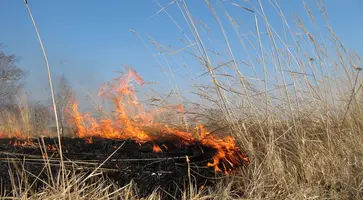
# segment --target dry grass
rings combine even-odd
[[[329,25],[325,8],[319,1],[311,2],[300,2],[306,11],[304,16],[287,16],[276,0],[238,3],[224,1],[222,11],[216,8],[215,4],[206,0],[206,7],[215,21],[216,30],[211,30],[208,25],[194,18],[185,1],[174,1],[172,5],[178,8],[184,21],[178,23],[168,11],[168,4],[165,8],[156,0],[161,9],[157,14],[164,13],[183,34],[182,47],[178,49],[166,49],[150,37],[151,42],[159,51],[165,53],[160,57],[154,57],[163,69],[171,69],[165,54],[174,58],[179,55],[188,56],[193,60],[189,65],[185,59],[185,65],[188,69],[197,62],[205,70],[201,76],[209,76],[209,83],[195,85],[194,93],[200,97],[200,102],[189,102],[186,106],[186,115],[190,118],[204,122],[209,128],[221,130],[234,135],[242,148],[247,150],[251,158],[251,163],[247,170],[238,172],[231,177],[229,182],[220,183],[214,190],[207,189],[200,191],[192,187],[184,191],[184,199],[363,199],[363,161],[362,104],[361,78],[362,58],[347,49]],[[50,184],[43,192],[31,195],[30,199],[137,199],[132,184],[116,190],[113,184],[101,178],[87,185],[78,184],[83,177],[78,174],[67,174],[66,179],[68,187],[58,187]],[[241,12],[247,12],[255,27],[243,27],[233,13],[228,12],[229,7],[239,8]],[[280,18],[281,27],[273,27],[264,10],[268,6]],[[176,92],[175,78],[171,70],[165,70]],[[26,197],[25,190],[13,185],[20,199]],[[157,192],[146,199],[160,199]],[[229,42],[232,37],[237,38],[239,45]],[[177,100],[182,101],[182,95],[178,93]],[[218,40],[220,47],[211,41]]]

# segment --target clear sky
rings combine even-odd
[[[77,91],[85,92],[89,89],[94,90],[103,82],[109,80],[115,76],[114,70],[121,70],[121,64],[131,65],[147,81],[160,83],[156,87],[167,89],[168,81],[163,72],[157,67],[157,63],[143,43],[129,30],[136,30],[146,41],[149,34],[157,41],[163,44],[176,45],[181,33],[173,24],[164,12],[156,13],[161,9],[154,0],[96,1],[90,0],[86,1],[64,0],[55,1],[45,0],[28,0],[31,10],[36,21],[48,54],[54,77],[65,74]],[[0,42],[6,45],[5,52],[15,54],[21,58],[18,65],[29,72],[27,79],[27,91],[31,92],[34,99],[43,100],[48,98],[47,91],[48,86],[44,61],[36,36],[24,4],[22,0],[0,0]],[[326,0],[325,5],[329,14],[329,22],[337,34],[348,47],[363,55],[363,0]],[[207,24],[213,20],[203,0],[187,0],[190,10],[197,17]],[[306,15],[300,0],[281,0],[282,7],[288,12]],[[252,24],[251,17],[248,13],[239,10],[232,13],[240,16],[247,26]],[[174,4],[166,8],[176,21],[183,21]],[[160,4],[166,5],[172,1],[159,0]],[[173,70],[179,71],[180,66],[172,66]],[[178,83],[183,90],[182,79]],[[236,1],[243,5],[244,1]]]

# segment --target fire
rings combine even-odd
[[[154,144],[153,147],[153,151],[157,153],[163,152],[162,151],[162,149],[156,144]]]
[[[15,147],[26,146],[35,146],[36,144],[32,139],[28,137],[19,130],[21,129],[15,128],[14,129],[14,130],[9,131],[5,134],[4,132],[0,131],[0,139],[5,138],[11,139],[8,144]]]
[[[48,144],[47,146],[47,150],[52,151],[56,151],[56,147],[55,149],[54,145]]]
[[[16,139],[13,141],[9,141],[9,145],[16,147],[27,146],[34,146],[37,144],[30,139],[22,141]]]
[[[28,139],[30,138],[25,135],[27,134],[22,133],[20,129],[18,128],[14,128],[13,130],[4,132],[0,131],[0,139],[3,138],[16,138],[22,140]]]
[[[101,137],[115,139],[131,139],[141,144],[152,141],[168,138],[178,138],[179,142],[186,144],[191,144],[198,142],[206,146],[213,148],[217,150],[212,161],[208,163],[208,167],[214,167],[216,171],[228,173],[226,165],[232,167],[236,164],[242,161],[248,163],[248,157],[240,152],[239,154],[239,149],[232,137],[218,138],[206,131],[203,125],[197,125],[197,133],[181,131],[170,127],[168,125],[155,122],[154,115],[162,113],[165,108],[155,111],[147,112],[139,102],[134,89],[133,81],[140,85],[144,84],[144,80],[132,68],[127,68],[127,73],[113,80],[102,85],[98,93],[99,97],[111,101],[115,109],[112,115],[103,119],[93,117],[88,113],[80,113],[78,109],[79,105],[73,102],[69,107],[69,111],[72,117],[72,121],[78,130],[77,135],[82,138]],[[162,152],[161,147],[155,144],[153,147],[154,152]],[[183,106],[176,106],[178,111],[183,111]]]

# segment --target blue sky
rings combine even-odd
[[[121,64],[131,65],[146,81],[159,83],[155,87],[165,92],[169,89],[168,79],[162,71],[157,66],[157,62],[153,59],[152,55],[144,45],[129,29],[136,30],[146,41],[148,35],[152,36],[155,40],[164,44],[173,45],[177,49],[182,47],[177,39],[183,36],[163,11],[155,15],[160,9],[154,0],[106,1],[83,1],[65,0],[59,1],[29,0],[29,5],[40,31],[49,59],[55,79],[63,74],[68,78],[77,92],[85,94],[88,89],[93,91],[103,82],[111,79],[116,75],[114,71],[121,69]],[[44,100],[49,98],[47,91],[48,86],[45,66],[42,54],[32,25],[22,0],[0,0],[0,42],[6,45],[5,52],[15,54],[21,58],[18,65],[29,72],[27,79],[27,91],[32,93],[31,98],[35,100]],[[348,47],[363,55],[363,0],[350,0],[344,1],[330,0],[324,2],[329,14],[329,22],[337,34]],[[199,19],[208,24],[214,20],[203,1],[189,0],[187,2],[191,12]],[[300,15],[306,15],[300,0],[282,0],[281,4],[285,11]],[[235,9],[231,11],[231,15],[240,15],[246,26],[254,25],[250,13]],[[167,8],[168,12],[179,22],[183,21],[182,17],[174,3]],[[186,69],[180,68],[181,64],[176,58],[171,63],[173,70],[180,71]],[[182,77],[177,75],[179,90],[187,90]],[[170,1],[159,0],[162,5],[167,5]],[[199,68],[194,65],[195,70],[190,73],[196,73]],[[270,23],[280,23],[272,18]],[[266,13],[274,12],[267,8]],[[244,1],[238,1],[243,5]]]

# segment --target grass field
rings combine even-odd
[[[162,9],[176,26],[183,31],[185,48],[177,50],[168,49],[150,38],[151,45],[134,32],[151,51],[155,48],[162,52],[180,54],[186,63],[186,71],[194,65],[202,66],[204,71],[203,78],[209,81],[193,85],[193,94],[199,97],[198,101],[186,100],[178,91],[178,87],[171,72],[169,76],[175,92],[175,98],[184,105],[183,118],[168,117],[169,122],[165,122],[166,112],[158,120],[177,126],[190,126],[197,121],[203,123],[209,130],[216,130],[233,136],[241,148],[249,154],[250,160],[248,167],[232,174],[228,180],[220,183],[214,188],[196,188],[192,185],[186,185],[183,199],[363,199],[363,133],[361,129],[363,125],[362,78],[362,60],[358,55],[347,48],[335,33],[328,23],[328,16],[323,4],[318,1],[308,3],[301,1],[306,12],[304,16],[290,15],[281,9],[277,1],[246,3],[246,6],[233,3],[234,9],[249,13],[254,26],[245,28],[226,10],[220,12],[210,1],[205,1],[206,5],[215,21],[215,30],[193,18],[186,1],[174,1],[185,21],[179,22],[175,21],[172,14]],[[32,194],[31,184],[13,185],[14,194],[20,199],[139,199],[135,193],[133,182],[123,188],[116,188],[115,184],[100,178],[92,184],[84,184],[82,175],[64,171],[57,176],[44,181],[44,191]],[[28,130],[24,134],[32,134],[34,125],[29,109],[25,103],[19,103],[20,112],[1,112],[0,120],[5,126],[0,127],[2,132],[17,132],[14,130]],[[280,19],[280,28],[273,27],[264,11],[266,7],[272,7]],[[169,66],[166,57],[155,57],[157,62],[168,71]],[[14,179],[25,179],[29,174],[12,172]],[[159,191],[145,199],[160,199]],[[230,43],[231,38],[235,38],[237,42]],[[219,43],[210,43],[210,39]]]

